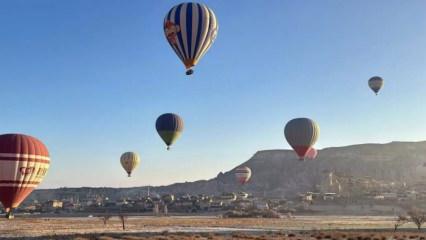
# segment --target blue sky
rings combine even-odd
[[[0,96],[0,131],[24,133],[38,137],[49,147],[52,161],[50,170],[41,188],[67,186],[128,186],[157,185],[211,178],[221,171],[227,171],[250,158],[257,150],[290,148],[283,137],[283,127],[288,120],[297,117],[310,117],[320,124],[321,132],[317,148],[372,142],[407,141],[426,140],[426,30],[425,1],[358,1],[224,1],[204,1],[216,14],[219,24],[218,36],[215,43],[196,68],[194,76],[186,77],[183,66],[165,40],[161,24],[167,11],[180,1],[131,1],[89,0],[71,1],[40,0],[36,1],[0,1]],[[185,120],[185,133],[168,153],[153,127],[157,116],[165,112],[176,112]],[[131,179],[127,178],[119,163],[119,154],[130,149],[139,152],[143,161]],[[367,81],[374,74],[385,78],[385,85],[378,98],[368,89]]]

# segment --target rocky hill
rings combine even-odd
[[[239,186],[236,182],[234,176],[234,169],[224,173],[219,173],[215,179],[173,184],[167,186],[151,187],[150,191],[157,194],[168,193],[212,194],[221,192],[242,190],[258,195],[263,195],[279,197],[291,197],[301,192],[312,191],[332,172],[338,173],[346,176],[361,177],[370,177],[381,181],[414,183],[426,177],[426,142],[394,142],[386,144],[367,144],[328,148],[320,150],[316,160],[299,161],[292,150],[270,150],[258,151],[247,161],[242,164],[251,168],[253,173],[250,182],[244,186]],[[113,199],[125,196],[141,196],[147,193],[148,187],[137,187],[120,189],[106,188],[65,188],[34,191],[30,198],[42,200],[55,198],[59,199],[71,196],[76,196],[83,198],[98,195],[108,196]]]

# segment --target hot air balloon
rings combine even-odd
[[[375,77],[370,78],[368,82],[369,86],[375,93],[377,95],[380,90],[383,86],[384,85],[384,81],[381,77],[377,76],[373,76]]]
[[[45,145],[39,140],[33,137],[21,134],[5,134],[0,136],[0,199],[5,209],[7,218],[13,218],[13,210],[19,206],[21,202],[25,199],[42,180],[49,168],[50,160],[48,151]]]
[[[217,36],[218,24],[215,15],[212,10],[203,4],[195,3],[189,2],[191,3],[182,3],[175,6],[169,11],[164,20],[164,32],[167,40],[172,48],[183,63],[187,70],[186,74],[190,76],[193,72],[192,69],[204,55],[211,46]]]
[[[120,160],[122,167],[124,168],[128,175],[128,177],[131,177],[131,174],[134,169],[138,166],[140,162],[140,158],[138,154],[134,152],[126,152],[121,155]]]
[[[156,121],[156,128],[158,133],[163,140],[166,144],[167,146],[167,150],[169,150],[171,145],[179,138],[183,130],[184,126],[182,118],[176,114],[172,113],[165,113],[158,117]]]
[[[238,167],[235,171],[235,176],[237,181],[242,185],[247,183],[251,177],[251,169],[247,167],[243,166],[244,167]]]
[[[308,118],[297,118],[289,121],[286,125],[284,130],[284,134],[287,141],[290,145],[295,151],[299,157],[300,160],[304,160],[309,150],[316,142],[319,136],[320,130],[318,125],[312,120]]]
[[[318,153],[318,151],[314,148],[310,148],[307,153],[306,156],[308,159],[313,160],[317,157]]]

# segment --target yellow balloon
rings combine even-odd
[[[134,152],[126,152],[121,155],[120,160],[122,166],[127,173],[128,175],[128,177],[130,177],[133,170],[138,166],[140,162],[140,158],[138,154]]]

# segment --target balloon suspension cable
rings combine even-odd
[[[186,71],[186,75],[192,75],[194,73],[193,69],[189,69]]]

